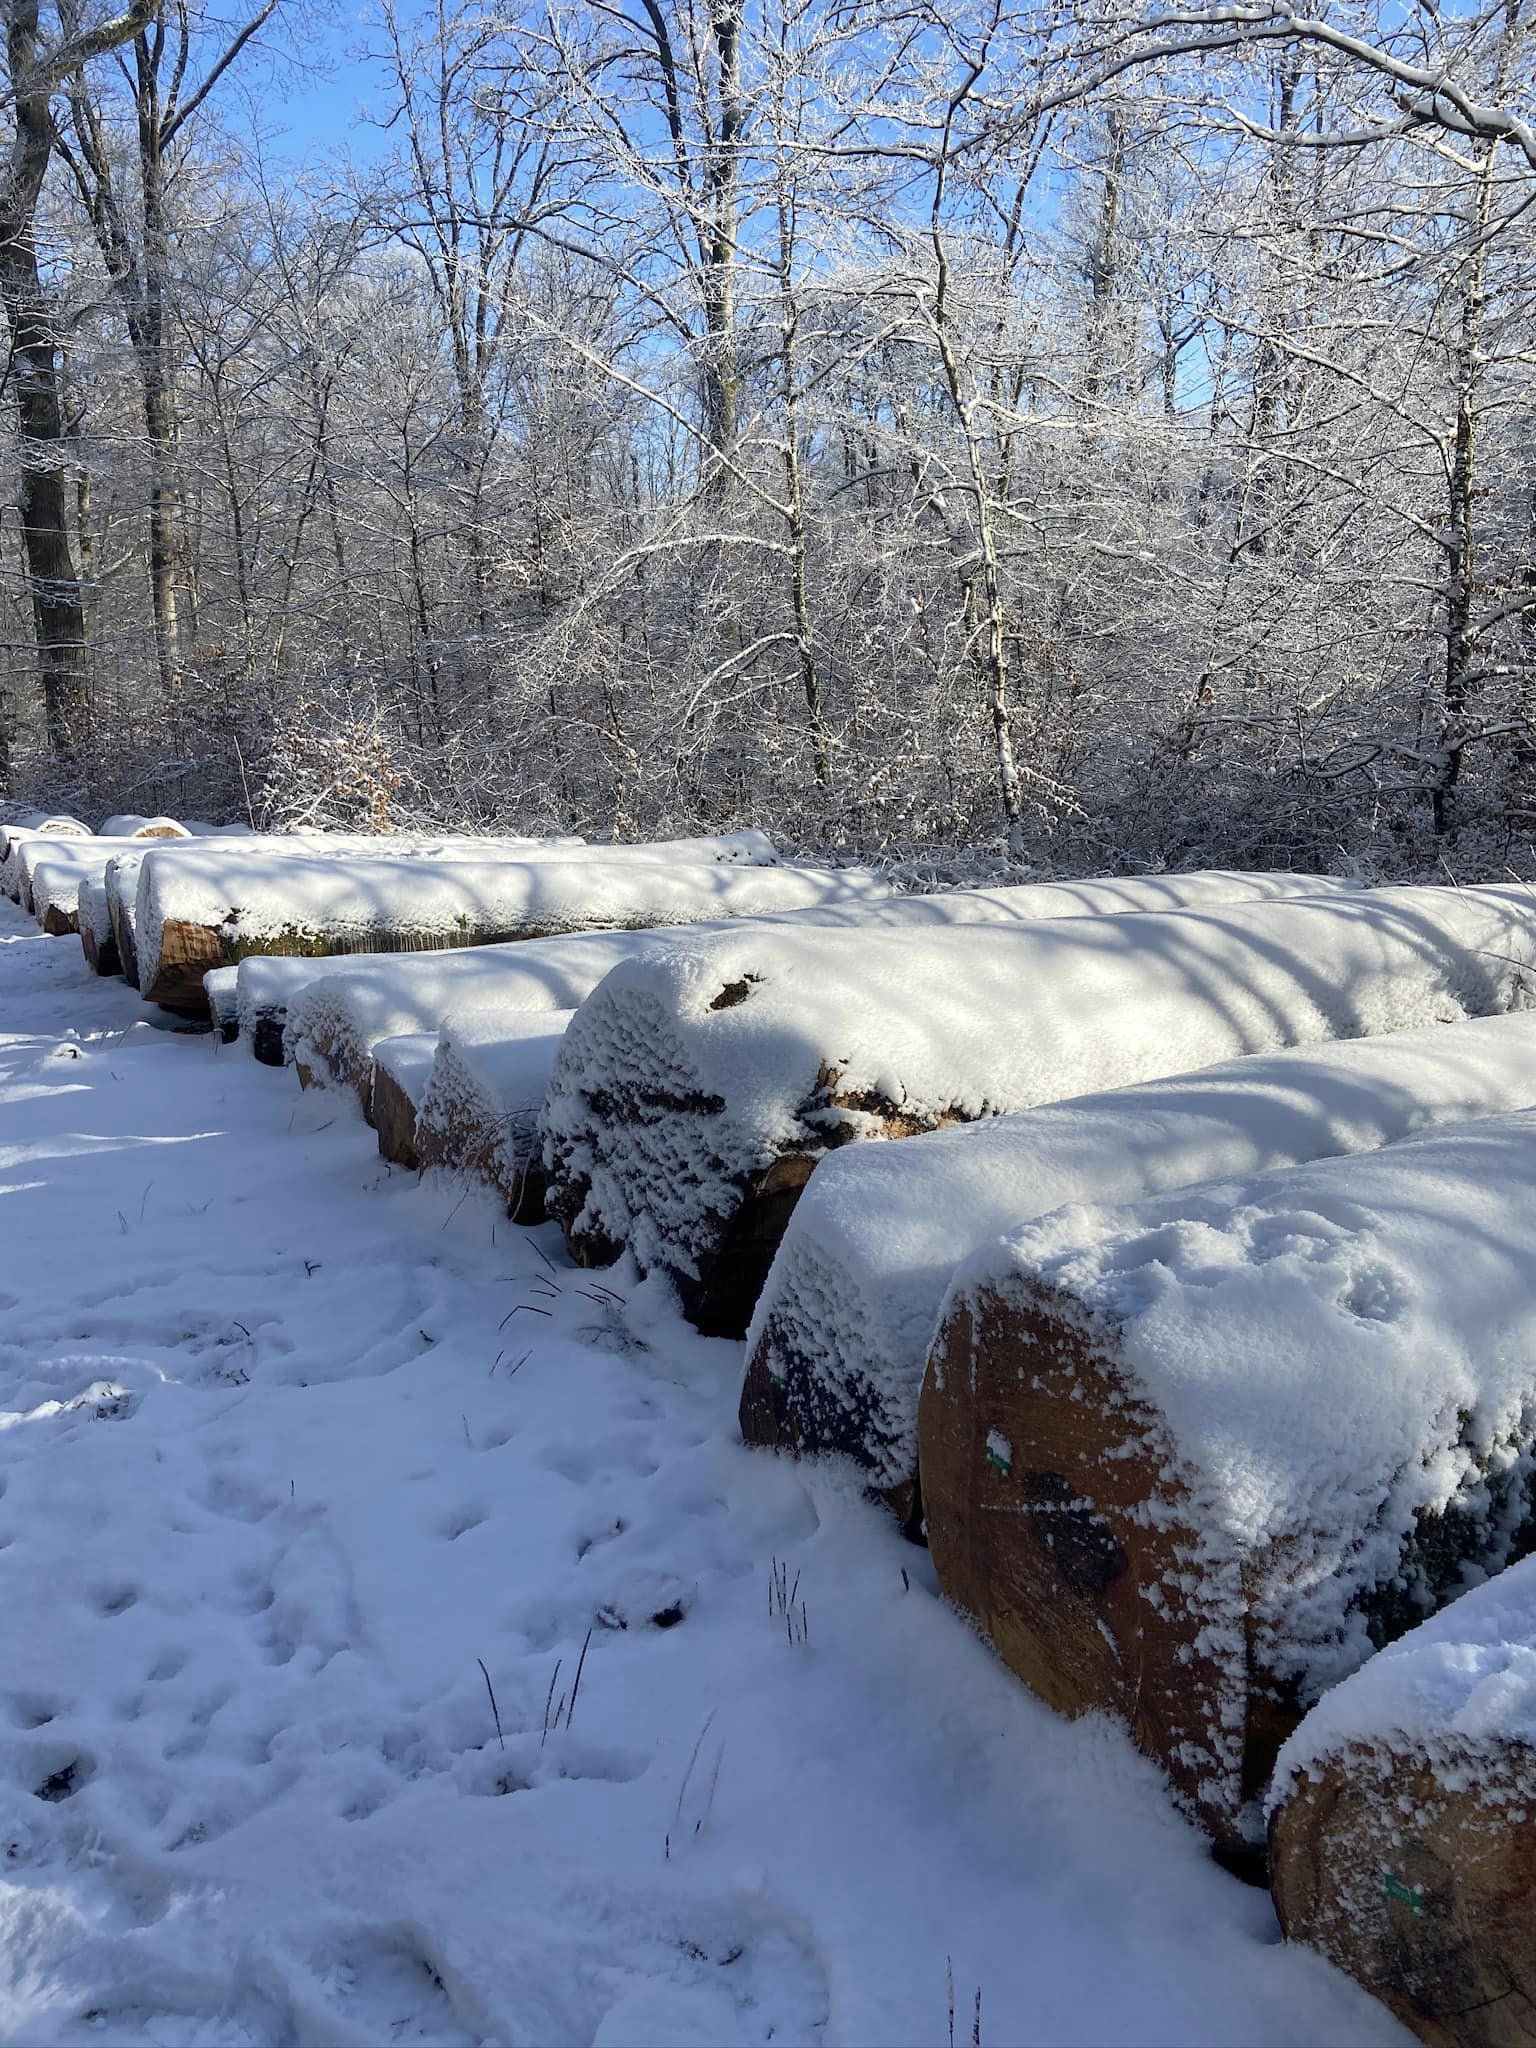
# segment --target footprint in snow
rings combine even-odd
[[[420,1932],[405,1926],[341,1934],[311,1951],[304,1974],[308,1984],[292,1986],[295,2005],[315,2003],[309,2031],[331,2024],[330,2039],[413,2044],[420,2048],[471,2048],[482,2039],[481,2029],[464,2024],[447,1983]]]
[[[539,1461],[546,1469],[578,1485],[585,1484],[597,1477],[617,1472],[625,1472],[643,1478],[653,1477],[659,1469],[658,1461],[651,1453],[648,1440],[636,1434],[616,1434],[593,1441],[558,1440],[545,1450]]]
[[[698,1599],[698,1582],[665,1570],[632,1566],[605,1571],[580,1592],[524,1601],[506,1617],[509,1626],[519,1631],[531,1650],[543,1653],[559,1645],[579,1646],[589,1630],[619,1634],[669,1631],[681,1625]]]
[[[489,1519],[490,1511],[481,1504],[463,1504],[435,1525],[438,1535],[448,1541],[455,1541],[482,1525]]]
[[[650,1982],[634,1982],[599,2021],[592,2048],[741,2048],[763,2043],[815,2044],[823,2037],[830,2008],[825,1976],[809,1937],[766,1900],[729,1898],[684,1908],[672,1925],[655,1928],[635,1962],[649,1965]]]
[[[34,1692],[19,1692],[7,1695],[6,1706],[8,1717],[17,1729],[28,1731],[47,1725],[56,1719],[63,1710],[60,1701],[53,1696]]]

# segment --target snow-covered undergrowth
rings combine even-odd
[[[942,2042],[950,1956],[962,2039],[980,1986],[984,2042],[1393,2042],[1395,2023],[1316,1956],[1280,1948],[1267,1900],[1221,1874],[1117,1730],[1060,1722],[1028,1698],[934,1596],[925,1566],[845,1473],[748,1453],[735,1439],[741,1349],[694,1337],[652,1285],[611,1295],[565,1265],[554,1231],[517,1232],[487,1203],[383,1170],[353,1108],[203,1039],[160,1030],[122,984],[88,977],[74,941],[45,939],[0,905],[0,1971],[0,2040],[123,2044]],[[773,1611],[776,1564],[796,1618]]]

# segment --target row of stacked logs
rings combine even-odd
[[[1509,1703],[1526,1670],[1506,1654],[1496,1673],[1502,1717],[1470,1734],[1444,1710],[1444,1664],[1463,1672],[1484,1644],[1459,1593],[1536,1547],[1536,1306],[1527,1306],[1521,1257],[1536,1217],[1536,1124],[1509,1057],[1526,1019],[1503,1017],[1415,1038],[1484,1030],[1475,1076],[1404,1087],[1392,1114],[1349,1134],[1317,1117],[1304,1143],[1224,1112],[1238,1144],[1219,1164],[1243,1177],[1170,1193],[1169,1129],[1157,1130],[1163,1174],[1108,1173],[1069,1209],[1024,1202],[1008,1235],[975,1248],[950,1287],[922,1377],[898,1346],[837,1386],[804,1365],[784,1299],[755,1321],[741,1417],[748,1440],[853,1451],[931,1547],[940,1585],[1038,1696],[1065,1713],[1107,1712],[1123,1720],[1232,1867],[1271,1875],[1283,1926],[1348,1968],[1430,2042],[1482,2048],[1536,2039],[1536,1726]],[[520,1222],[545,1216],[541,1113],[571,1012],[427,1008],[380,1037],[348,1015],[340,977],[300,1042],[303,1078],[346,1070],[391,1162],[456,1170],[493,1189]],[[1450,1018],[1520,1002],[1536,951],[1531,913],[1496,890],[1450,911],[1488,926],[1474,941],[1403,891],[1402,924],[1370,935],[1399,986],[1414,953],[1424,1001]],[[705,1276],[741,1273],[713,1327],[743,1327],[825,1135],[767,1159]],[[877,1101],[823,1064],[810,1107],[847,1125],[834,1139],[909,1136],[976,1112],[921,1113],[893,1092]],[[156,992],[190,1009],[233,944],[212,922],[181,950],[170,917],[156,936]],[[83,887],[78,929],[96,971],[135,967],[135,925]],[[603,1237],[556,1126],[553,1204],[582,1259],[619,1249]],[[1293,1021],[1272,1022],[1261,1046],[1309,1032],[1327,965],[1312,958]],[[732,978],[706,1015],[752,1007],[760,976]],[[1126,1080],[1160,1071],[1141,1022],[1125,1050]],[[338,870],[310,881],[316,899],[361,886]],[[565,1070],[586,1115],[591,1090],[578,1056]],[[1343,905],[1307,913],[1318,928],[1352,922]],[[1507,1652],[1513,1623],[1501,1607],[1489,1639]],[[1112,1088],[1120,1077],[1112,1056],[1085,1071]],[[700,1088],[695,1122],[729,1113]],[[676,1111],[641,1095],[631,1121]],[[1536,1581],[1526,1651],[1536,1668]],[[1410,1136],[1457,1113],[1478,1121]],[[508,936],[501,911],[475,937]],[[1205,1125],[1189,1158],[1209,1156]]]

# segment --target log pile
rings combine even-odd
[[[258,1058],[269,1064],[296,1063],[310,1083],[321,1081],[363,1092],[374,1044],[386,1037],[436,1030],[444,1016],[461,1009],[494,1008],[505,1013],[570,1009],[585,998],[615,963],[654,943],[655,934],[602,932],[453,951],[406,955],[343,956],[315,961],[252,956],[238,966],[237,995],[240,1031]]]
[[[710,1334],[742,1336],[798,1196],[821,1155],[850,1143],[911,1135],[1294,1044],[1365,1036],[1515,1009],[1536,996],[1536,897],[1520,887],[1469,890],[1389,889],[1363,896],[916,933],[785,931],[771,925],[655,948],[617,968],[581,1007],[555,1066],[546,1129],[551,1206],[579,1263],[606,1264],[623,1249],[675,1280],[689,1317]]]
[[[847,1146],[820,1163],[780,1245],[750,1330],[739,1418],[746,1441],[812,1455],[832,1450],[851,1456],[914,1534],[920,1524],[916,1407],[927,1351],[955,1266],[1004,1232],[1069,1202],[1122,1203],[1207,1180],[1379,1148],[1436,1124],[1536,1103],[1536,1015],[1524,1013],[1251,1057],[1177,1078],[1094,1095],[915,1138],[899,1151],[872,1145]]]
[[[865,871],[625,860],[431,860],[413,857],[384,861],[291,858],[251,861],[236,854],[195,850],[147,856],[140,871],[135,922],[142,994],[169,1010],[204,1013],[203,975],[255,953],[322,956],[367,951],[417,952],[522,940],[587,929],[644,929],[720,918],[749,918],[810,905],[855,903],[888,895],[887,887]]]
[[[1536,1306],[1523,1250],[1536,1226],[1536,1111],[1453,1126],[1390,1148],[1113,1209],[1064,1208],[978,1254],[956,1277],[922,1388],[918,1438],[929,1539],[940,1584],[1032,1689],[1061,1712],[1109,1711],[1164,1765],[1178,1797],[1234,1858],[1257,1846],[1256,1810],[1281,1744],[1321,1694],[1462,1589],[1468,1574],[1493,1573],[1536,1541],[1529,1475],[1536,1450]]]

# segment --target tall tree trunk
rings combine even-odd
[[[0,178],[0,290],[7,321],[20,448],[19,511],[50,751],[65,756],[86,738],[90,700],[84,604],[69,533],[59,353],[48,301],[40,276],[35,235],[35,210],[52,151],[54,133],[50,103],[53,75],[39,68],[39,0],[9,0],[6,12],[6,45],[14,126],[9,162]]]
[[[1445,605],[1445,668],[1438,742],[1439,766],[1431,797],[1433,830],[1440,836],[1453,830],[1466,733],[1466,717],[1475,650],[1473,615],[1476,584],[1475,517],[1476,446],[1480,401],[1481,342],[1486,308],[1487,231],[1492,211],[1495,147],[1486,144],[1471,225],[1475,240],[1468,260],[1454,354],[1455,416],[1448,480]]]
[[[67,755],[85,740],[89,728],[90,696],[84,603],[69,530],[65,436],[55,332],[39,272],[29,208],[24,218],[0,216],[0,288],[9,327],[13,384],[21,446],[19,511],[43,693],[48,746],[54,755]]]
[[[706,337],[705,402],[707,433],[712,450],[721,460],[715,487],[717,494],[729,488],[726,467],[738,437],[739,375],[736,344],[736,272],[740,171],[739,156],[743,127],[741,68],[742,7],[739,0],[712,0],[711,31],[717,67],[717,130],[706,164],[702,291]]]

